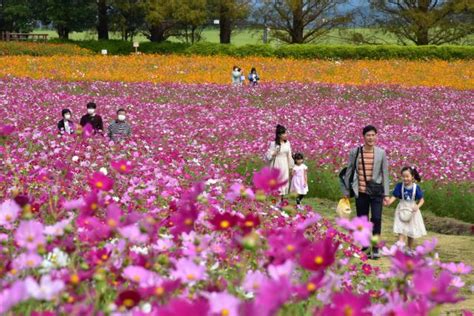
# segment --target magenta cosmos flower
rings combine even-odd
[[[150,287],[155,285],[159,283],[159,278],[157,274],[144,268],[140,266],[127,266],[124,270],[122,275],[124,278],[134,282],[140,285],[140,287]]]
[[[461,300],[460,298],[456,297],[458,290],[449,286],[452,280],[451,274],[447,271],[442,271],[438,278],[435,277],[435,273],[433,269],[429,268],[425,268],[416,272],[413,277],[413,281],[414,285],[413,292],[420,295],[425,297],[431,301],[438,303],[455,303]]]
[[[0,137],[4,137],[8,136],[13,133],[15,129],[14,126],[8,125],[0,125]]]
[[[182,316],[186,315],[201,316],[208,316],[209,306],[206,300],[203,298],[198,299],[194,301],[190,301],[183,299],[176,298],[172,300],[171,299],[170,303],[165,306],[158,309],[157,314],[161,316]]]
[[[37,221],[32,220],[30,221],[22,221],[19,226],[15,232],[15,240],[17,244],[21,247],[25,247],[29,250],[36,250],[40,245],[44,245],[46,242],[44,235],[44,229],[43,224]]]
[[[393,267],[406,274],[412,273],[425,265],[424,259],[420,257],[416,256],[410,256],[406,254],[399,250],[395,253],[395,255],[392,259],[392,261]]]
[[[113,185],[113,180],[102,173],[100,172],[94,172],[91,178],[89,178],[88,182],[91,188],[94,189],[104,191],[108,191],[112,189]]]
[[[286,184],[287,181],[282,181],[280,178],[280,170],[273,168],[266,167],[255,173],[253,177],[253,183],[256,189],[262,191],[266,193],[270,193],[276,190],[282,186]]]
[[[13,223],[17,218],[19,214],[21,211],[20,207],[15,201],[11,200],[5,200],[0,206],[0,226],[2,226],[6,229],[12,229],[13,227]]]
[[[335,254],[338,247],[338,243],[334,244],[330,238],[326,238],[326,239],[318,241],[308,246],[302,250],[300,261],[301,266],[309,270],[316,271],[323,270],[330,266],[334,263],[335,259]]]
[[[342,227],[350,231],[355,242],[359,243],[362,247],[369,247],[371,243],[372,231],[373,224],[369,221],[367,217],[363,216],[364,217],[356,217],[350,220],[343,218],[337,220],[337,224]]]
[[[128,174],[132,172],[133,167],[131,162],[127,160],[121,159],[122,160],[112,161],[111,164],[112,168],[114,169],[118,172],[122,174]]]
[[[239,218],[227,212],[223,213],[216,213],[212,219],[209,221],[212,223],[216,230],[226,230],[230,229],[237,224]]]
[[[346,292],[334,294],[333,298],[332,300],[333,304],[325,307],[321,310],[317,310],[314,315],[317,316],[331,315],[332,316],[369,316],[372,314],[367,310],[370,306],[370,299],[369,295],[365,295],[359,296],[347,291]]]

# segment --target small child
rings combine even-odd
[[[295,165],[292,170],[291,191],[298,195],[296,199],[297,208],[301,210],[302,209],[301,202],[304,197],[308,192],[307,171],[308,167],[304,163],[304,157],[302,153],[296,153],[292,156],[295,162]]]
[[[248,77],[249,83],[251,86],[255,86],[258,85],[258,82],[260,79],[257,73],[256,68],[252,68],[250,73]]]
[[[393,191],[393,195],[389,200],[388,205],[392,204],[397,198],[400,200],[395,212],[394,229],[394,233],[399,234],[399,241],[400,241],[406,244],[406,239],[409,239],[407,244],[410,250],[412,250],[414,246],[414,239],[427,235],[420,209],[424,203],[423,192],[419,185],[415,183],[421,181],[421,177],[415,168],[411,167],[405,167],[401,169],[402,182],[398,183]]]

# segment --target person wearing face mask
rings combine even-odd
[[[117,112],[117,119],[112,122],[111,123],[108,128],[108,135],[112,141],[119,141],[128,138],[131,134],[131,129],[130,125],[126,120],[126,111],[123,109],[119,109]]]
[[[95,133],[99,132],[100,133],[104,132],[103,131],[103,122],[101,116],[96,114],[96,104],[92,102],[91,102],[87,104],[87,114],[83,115],[80,121],[80,125],[83,127],[87,125],[88,124],[90,124],[94,130]]]
[[[62,115],[63,119],[58,122],[58,129],[60,134],[73,134],[74,132],[74,124],[71,120],[71,111],[68,109],[63,109],[62,111]]]

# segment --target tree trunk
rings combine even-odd
[[[97,0],[98,10],[98,26],[97,24],[98,38],[100,40],[109,40],[108,27],[107,5],[106,0]]]
[[[429,29],[424,19],[419,19],[417,25],[418,23],[416,34],[417,40],[416,44],[419,45],[428,45],[429,43],[429,32],[428,34]],[[418,5],[418,10],[422,12],[426,17],[429,13],[429,10],[430,0],[419,0]]]
[[[58,26],[57,29],[58,35],[60,39],[67,40],[69,39],[69,34],[70,32],[68,27],[62,26]]]
[[[419,45],[428,45],[429,43],[429,37],[428,28],[423,28],[419,30],[418,30],[417,34],[416,32],[417,40],[416,44]]]
[[[164,37],[165,29],[161,24],[159,25],[155,25],[151,27],[150,32],[150,41],[153,42],[162,42],[166,40],[165,35]]]
[[[232,23],[232,22],[229,15],[228,8],[223,5],[221,5],[220,10],[220,21],[219,19],[220,32],[219,37],[220,35],[220,43],[223,44],[229,44],[231,43]]]
[[[301,7],[297,7],[293,12],[293,28],[291,36],[292,38],[292,43],[296,43],[300,44],[303,43],[304,29],[303,16],[302,18],[303,12],[303,8]]]

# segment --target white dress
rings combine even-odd
[[[419,238],[427,234],[423,219],[420,210],[414,212],[409,222],[403,222],[400,218],[399,211],[403,205],[413,208],[416,204],[414,197],[415,193],[411,197],[404,192],[404,188],[402,188],[402,198],[397,206],[395,213],[394,226],[394,233],[403,235],[407,236],[411,238]],[[410,187],[406,189],[411,189]]]
[[[305,178],[305,171],[309,168],[304,164],[300,164],[302,165],[295,165],[293,169],[294,173],[294,174],[291,181],[291,186],[290,191],[296,193],[300,195],[306,195],[308,192],[308,186],[306,185]]]
[[[292,156],[291,146],[289,141],[285,141],[287,142],[282,142],[280,146],[277,146],[275,142],[271,142],[268,150],[266,154],[266,158],[270,163],[270,167],[275,168],[280,170],[280,181],[286,181],[286,184],[279,189],[279,195],[285,195],[289,193],[289,181],[290,169],[293,169],[294,163]],[[274,152],[278,153],[275,158],[271,157]]]

